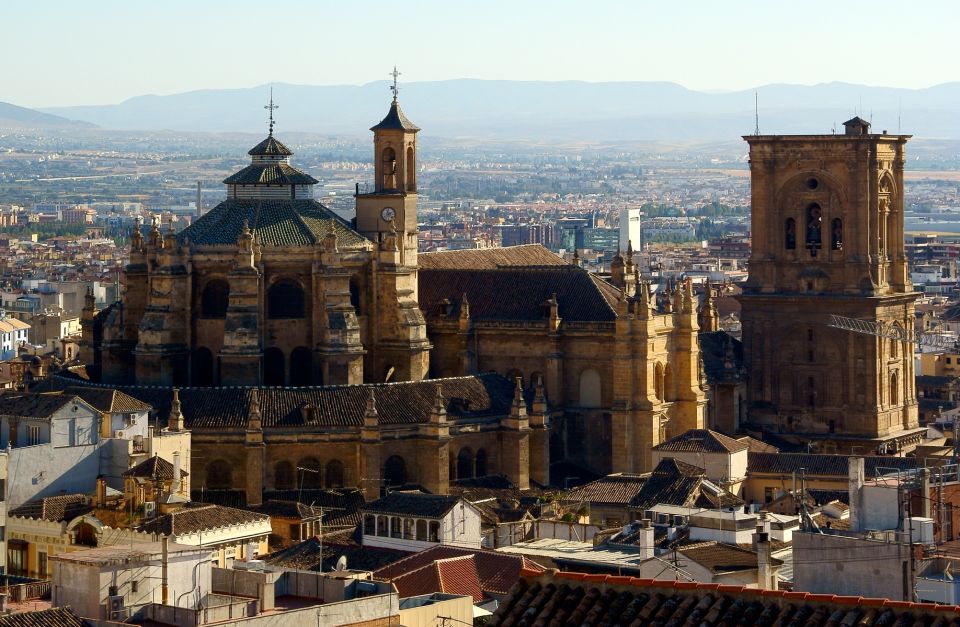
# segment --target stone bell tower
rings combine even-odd
[[[362,193],[358,186],[356,197],[356,229],[377,245],[366,280],[372,295],[371,301],[374,315],[367,331],[368,356],[365,362],[365,377],[368,381],[403,380],[420,380],[427,376],[430,346],[426,332],[426,324],[418,305],[417,264],[418,231],[417,222],[416,137],[420,129],[404,115],[397,98],[397,77],[399,73],[394,68],[393,99],[387,115],[371,129],[374,133],[374,191]]]
[[[752,248],[748,279],[741,297],[745,364],[749,373],[749,421],[766,429],[825,441],[819,452],[842,452],[854,445],[886,452],[904,444],[903,434],[918,426],[912,346],[905,342],[829,328],[827,316],[834,314],[912,331],[916,295],[910,282],[904,253],[903,172],[907,135],[872,134],[866,121],[857,117],[845,123],[845,134],[792,136],[749,136],[752,191]]]

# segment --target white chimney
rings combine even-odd
[[[642,519],[640,522],[641,526],[637,542],[637,546],[640,548],[641,559],[645,560],[654,558],[654,528],[652,527],[650,519]]]
[[[776,578],[773,573],[772,565],[771,546],[768,533],[765,532],[756,534],[756,546],[758,558],[758,567],[757,584],[759,589],[768,590],[777,590],[777,585]]]
[[[181,476],[180,453],[177,451],[173,453],[173,481],[171,487],[171,494],[179,494],[181,487]]]
[[[848,460],[848,480],[849,502],[849,523],[851,531],[862,531],[863,521],[861,501],[865,475],[865,461],[863,457],[850,457]]]

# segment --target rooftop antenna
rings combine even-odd
[[[270,100],[269,104],[263,107],[269,111],[269,135],[272,136],[274,125],[274,119],[273,112],[280,107],[274,104],[273,99],[273,87],[271,83],[270,92]]]
[[[399,88],[397,82],[398,76],[402,74],[397,70],[396,66],[394,66],[393,70],[390,74],[393,78],[393,82],[389,89],[390,89],[393,95],[393,102],[397,102]]]
[[[755,130],[754,135],[759,136],[760,134],[759,124],[758,103],[758,92],[759,91],[755,90]]]

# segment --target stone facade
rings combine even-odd
[[[126,267],[124,299],[95,316],[84,309],[84,360],[99,365],[103,382],[185,386],[252,385],[296,386],[422,379],[426,374],[430,346],[424,321],[417,306],[416,127],[408,123],[395,100],[386,118],[374,128],[378,178],[373,193],[357,195],[357,220],[348,224],[311,197],[315,179],[289,165],[291,151],[271,135],[251,150],[252,164],[226,179],[228,198],[178,235],[153,222],[145,238],[138,227],[133,233],[130,264]]]
[[[443,495],[452,481],[499,474],[521,488],[563,480],[565,473],[551,478],[551,459],[602,473],[650,470],[652,445],[704,423],[706,399],[701,382],[696,303],[690,283],[674,286],[654,299],[650,285],[640,283],[628,258],[613,285],[537,246],[417,255],[417,132],[394,99],[387,116],[374,127],[374,184],[369,191],[357,189],[355,221],[345,222],[312,198],[313,178],[290,165],[291,151],[271,135],[250,151],[251,164],[225,180],[229,198],[177,235],[154,222],[145,236],[135,229],[123,300],[98,313],[90,297],[81,315],[83,375],[99,385],[114,385],[168,413],[170,386],[180,386],[185,424],[193,433],[193,490],[236,490],[248,504],[260,503],[263,493],[354,486],[373,498],[385,487],[414,484]]]
[[[823,440],[824,452],[865,445],[889,453],[913,441],[918,422],[912,347],[906,342],[847,332],[827,326],[830,313],[912,330],[915,294],[907,271],[903,235],[903,168],[907,136],[870,134],[867,122],[856,118],[846,123],[844,135],[784,136],[749,136],[752,185],[752,251],[749,278],[741,296],[745,368],[749,371],[748,398],[750,423],[765,430]]]

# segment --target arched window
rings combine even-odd
[[[291,490],[296,487],[293,480],[293,465],[289,462],[283,461],[276,464],[273,468],[273,486],[275,490]]]
[[[264,366],[263,381],[265,386],[281,386],[285,385],[285,361],[283,352],[279,348],[271,347],[264,350]]]
[[[294,473],[293,465],[287,461],[280,461],[275,465],[274,472],[274,486],[276,490],[289,490],[295,488]]]
[[[394,189],[397,187],[396,176],[396,153],[392,147],[388,147],[383,150],[382,155],[383,189]]]
[[[412,146],[407,148],[407,154],[405,166],[406,172],[406,190],[410,192],[416,191],[416,179],[415,156],[415,152]]]
[[[269,288],[267,296],[267,311],[269,319],[296,319],[305,317],[305,298],[303,289],[296,281],[289,279],[284,279],[276,282]]]
[[[831,246],[832,250],[843,250],[843,226],[841,218],[836,218],[832,221],[831,232]]]
[[[201,299],[201,317],[208,319],[220,319],[225,318],[229,302],[229,297],[230,287],[227,281],[220,279],[215,279],[208,282],[204,288]]]
[[[664,391],[664,366],[659,362],[655,365],[654,374],[654,383],[655,397],[660,401],[665,400]]]
[[[212,462],[207,466],[206,473],[206,483],[205,487],[209,489],[229,489],[233,487],[232,474],[232,469],[229,463],[221,459]]]
[[[326,464],[324,482],[326,488],[340,488],[344,486],[344,466],[342,462],[336,459],[332,459]]]
[[[822,210],[819,204],[813,203],[806,208],[806,246],[815,256],[815,251],[821,247],[822,243]]]
[[[890,405],[898,405],[899,401],[898,376],[896,372],[892,372],[890,376]]]
[[[82,522],[75,528],[74,535],[74,544],[94,548],[98,546],[98,536],[97,529],[92,525],[86,522]]]
[[[787,218],[785,222],[784,232],[785,238],[785,249],[792,250],[796,249],[796,221],[792,218]]]
[[[311,489],[315,489],[322,488],[321,465],[320,461],[314,457],[307,457],[299,460],[297,470],[298,486],[302,488]]]
[[[461,448],[457,456],[457,478],[460,479],[474,478],[474,460],[472,452],[467,446],[463,448]]]
[[[601,389],[601,378],[599,373],[593,369],[586,369],[581,373],[579,383],[579,406],[586,408],[598,408],[602,406]]]
[[[484,449],[479,449],[476,454],[475,460],[476,474],[477,477],[484,477],[488,475],[487,462],[487,455]]]
[[[383,475],[384,483],[387,487],[404,485],[407,481],[407,473],[404,459],[399,456],[395,455],[389,457],[385,462]]]
[[[208,387],[213,385],[214,381],[214,360],[212,352],[207,348],[201,347],[194,350],[191,356],[191,381],[193,386],[200,387]]]
[[[298,347],[291,352],[290,363],[290,386],[306,386],[311,384],[312,362],[312,353],[309,348],[303,347]]]

